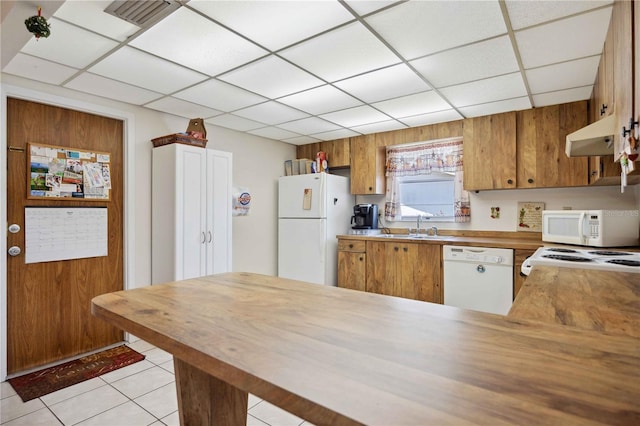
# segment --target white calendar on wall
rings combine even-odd
[[[108,256],[108,230],[107,207],[91,208],[77,208],[55,207],[46,208],[34,207],[25,207],[25,263],[34,263],[104,256]]]

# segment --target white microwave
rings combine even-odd
[[[635,246],[639,244],[640,220],[638,210],[544,210],[542,214],[542,241],[549,242],[597,247]]]

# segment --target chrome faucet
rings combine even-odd
[[[432,236],[436,236],[438,235],[438,231],[437,227],[433,226],[427,231],[427,234]]]

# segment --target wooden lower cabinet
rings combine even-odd
[[[441,255],[442,249],[440,245],[426,244],[398,241],[366,241],[366,291],[387,295],[437,303],[442,303],[442,286]]]
[[[339,240],[338,245],[338,287],[347,288],[362,291],[366,291],[366,248],[365,241],[345,240]]]
[[[514,276],[513,283],[513,294],[514,300],[517,295],[525,281],[526,277],[520,275],[521,269],[522,264],[526,258],[530,257],[536,250],[522,249],[514,249],[514,263],[513,272]]]

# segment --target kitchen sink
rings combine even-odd
[[[430,235],[424,234],[417,235],[399,234],[380,234],[373,237],[380,238],[396,239],[417,240],[448,240],[452,238],[451,236]]]

